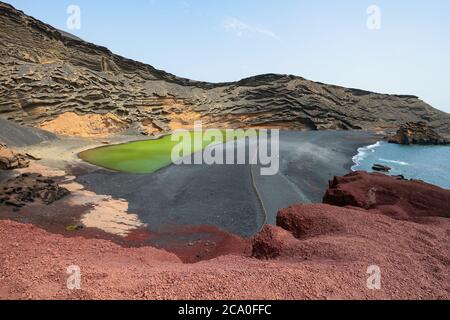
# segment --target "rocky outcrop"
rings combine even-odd
[[[408,145],[412,144],[427,145],[443,145],[450,144],[450,140],[448,140],[440,135],[424,122],[410,122],[401,126],[395,135],[389,139],[389,142],[392,143]]]
[[[323,200],[324,203],[338,206],[351,206],[373,211],[387,215],[395,218],[408,220],[423,217],[443,217],[450,218],[450,190],[446,190],[433,185],[418,181],[411,181],[378,173],[370,173],[359,171],[340,177],[336,177],[329,182],[329,188],[326,193]]]
[[[70,193],[67,189],[59,186],[54,180],[44,177],[39,174],[23,174],[15,178],[9,180],[3,184],[0,185],[0,206],[5,205],[14,207],[16,210],[30,203],[39,202],[48,205],[64,197]]]
[[[289,250],[292,255],[292,251],[291,249],[295,247],[296,243],[295,239],[291,233],[281,228],[270,225],[265,225],[261,231],[253,238],[252,243],[252,256],[258,259],[274,259],[279,257],[283,255],[289,255]]]
[[[277,226],[266,225],[252,240],[252,257],[265,260],[278,259],[324,259],[341,260],[351,259],[360,255],[357,247],[363,243],[355,238],[361,236],[365,239],[374,238],[378,244],[383,242],[382,238],[386,236],[389,242],[394,242],[403,236],[408,237],[409,230],[401,231],[406,233],[401,236],[394,229],[405,227],[405,223],[395,220],[414,220],[414,223],[421,222],[428,224],[431,220],[422,220],[426,218],[450,218],[450,191],[439,188],[425,183],[395,178],[377,173],[356,172],[342,177],[336,177],[330,182],[330,186],[324,198],[324,204],[310,205],[295,205],[279,211],[277,218]],[[450,220],[434,220],[437,225],[441,223],[448,224]]]
[[[0,143],[0,170],[11,170],[20,168],[24,168],[28,167],[30,162],[27,158],[27,157],[18,153],[17,153],[10,149],[5,145]]]
[[[28,16],[6,4],[0,3],[0,112],[1,117],[36,126],[51,121],[68,112],[79,115],[106,114],[111,113],[129,124],[130,128],[144,133],[157,134],[167,132],[175,128],[193,126],[193,120],[203,120],[205,125],[213,127],[226,127],[279,128],[300,130],[341,129],[365,129],[395,127],[406,122],[424,121],[443,132],[450,132],[450,115],[434,109],[414,96],[380,94],[310,81],[297,76],[269,74],[252,77],[236,82],[212,84],[180,78],[142,63],[130,60],[111,53],[108,49],[78,39]]]
[[[374,164],[372,167],[373,170],[375,171],[384,172],[388,172],[392,169],[391,167],[379,164]]]

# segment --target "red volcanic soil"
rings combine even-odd
[[[0,220],[0,299],[249,299],[450,299],[450,219],[445,217],[447,191],[421,183],[396,180],[385,175],[357,173],[333,180],[325,198],[341,204],[361,207],[339,207],[326,204],[293,206],[279,212],[276,226],[266,226],[251,242],[222,232],[217,232],[217,242],[195,240],[190,247],[171,245],[170,252],[151,247],[129,248],[107,240],[57,235],[32,225]],[[67,290],[67,268],[73,265],[79,266],[81,271],[81,289]],[[372,290],[367,287],[370,266],[378,266],[381,272],[381,290]],[[176,233],[182,237],[212,231],[208,228],[190,228]],[[155,235],[138,232],[129,236],[129,241],[146,241]],[[409,219],[403,220],[391,218],[394,209],[404,214],[393,216]]]
[[[193,264],[184,264],[176,255],[150,247],[138,248],[125,248],[106,240],[72,238],[51,234],[37,227],[9,221],[0,221],[0,298],[41,299],[317,299],[450,299],[449,251],[450,224],[447,218],[430,218],[427,224],[395,220],[386,216],[359,210],[322,205],[300,205],[281,211],[279,221],[280,227],[267,226],[254,240],[253,258],[240,255],[229,255]],[[66,288],[67,275],[66,270],[69,265],[78,265],[81,270],[81,289],[72,291]],[[382,273],[381,290],[368,290],[367,285],[367,267],[378,264]]]
[[[324,203],[340,206],[352,206],[375,211],[399,219],[416,219],[422,217],[437,216],[450,218],[450,190],[446,190],[420,181],[411,181],[388,176],[378,173],[370,173],[360,171],[354,172],[342,177],[335,177],[329,184],[329,188],[324,197]]]
[[[173,253],[185,263],[196,263],[205,260],[210,260],[222,256],[229,255],[250,256],[251,252],[252,244],[250,239],[244,239],[240,237],[221,230],[213,226],[189,226],[177,227],[175,226],[165,230],[164,233],[155,233],[153,236],[153,243],[161,243],[158,247],[169,252]],[[190,238],[192,240],[185,240]]]

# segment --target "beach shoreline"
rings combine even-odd
[[[72,236],[72,234],[89,237],[96,233],[98,237],[113,240],[126,246],[162,246],[174,251],[193,242],[213,239],[219,242],[226,241],[228,234],[249,239],[261,229],[264,223],[275,224],[277,211],[296,203],[319,202],[332,176],[348,173],[351,159],[358,147],[371,143],[376,136],[371,132],[313,131],[309,132],[282,132],[281,159],[293,159],[292,163],[284,163],[278,175],[266,177],[259,174],[258,166],[243,165],[225,166],[188,165],[170,166],[152,174],[129,174],[110,171],[82,161],[77,155],[79,151],[101,146],[103,140],[60,137],[42,144],[19,147],[19,151],[32,154],[42,159],[23,172],[36,172],[48,176],[54,176],[72,191],[72,195],[48,207],[41,208],[33,206],[23,209],[25,214],[19,215],[9,212],[0,216],[20,222],[33,223],[49,231]],[[119,136],[108,139],[109,143],[124,143],[143,139],[131,136]],[[87,224],[86,229],[69,233],[66,228],[83,222]],[[186,237],[186,230],[193,230],[202,227],[202,232]],[[200,260],[222,254],[211,252],[193,260]],[[138,232],[141,236],[137,238],[133,235],[127,238],[119,235]],[[303,153],[291,153],[293,146],[303,149]],[[132,221],[125,217],[127,213],[134,217]],[[309,176],[309,181],[303,181],[304,176]],[[301,166],[302,162],[309,163],[306,167]],[[316,158],[315,168],[310,168]],[[198,256],[194,250],[193,257]],[[256,174],[251,176],[252,169]],[[313,180],[316,184],[311,188]],[[261,207],[261,201],[265,211]]]
[[[429,255],[429,246],[415,244],[411,252],[420,262],[411,265],[415,273],[421,275],[425,289],[420,289],[396,268],[407,261],[389,253],[393,236],[403,249],[414,239],[424,238],[424,243],[436,242],[435,255],[441,254],[448,222],[446,218],[434,218],[425,225],[408,222],[400,222],[365,211],[320,205],[304,205],[306,222],[310,221],[309,212],[317,212],[317,220],[310,223],[322,233],[299,241],[275,225],[278,210],[299,203],[301,199],[320,202],[331,177],[347,173],[357,149],[374,143],[380,138],[371,132],[287,132],[282,135],[281,157],[286,160],[276,177],[254,176],[255,182],[266,208],[272,214],[267,217],[268,225],[262,229],[254,213],[244,208],[257,208],[256,198],[251,189],[249,177],[251,166],[172,166],[154,174],[138,175],[111,172],[76,160],[76,155],[69,152],[57,162],[50,161],[55,149],[45,153],[40,165],[34,164],[28,169],[52,175],[60,174],[59,183],[74,187],[72,195],[49,206],[25,207],[20,214],[12,212],[0,215],[0,247],[5,253],[0,261],[0,276],[4,279],[0,293],[0,299],[163,299],[375,299],[403,299],[421,297],[448,299],[448,294],[439,286],[432,292],[427,289],[443,275],[440,269],[427,274],[427,268],[436,262],[423,261],[422,257]],[[120,200],[128,206],[127,211],[149,226],[132,229],[125,237],[90,227],[72,231],[65,228],[100,204],[91,199],[110,197],[106,202]],[[154,198],[143,192],[142,197],[132,197],[149,187],[159,191],[157,199],[164,208],[155,212],[177,218],[169,209],[191,210],[186,223],[161,224],[161,228],[152,228],[151,219],[138,210],[139,206],[154,208]],[[381,292],[368,291],[364,286],[367,268],[376,256],[390,276],[385,288]],[[82,270],[82,288],[74,291],[66,289],[66,268],[75,264]],[[281,257],[268,259],[255,257],[255,245],[259,240],[271,250],[281,250]],[[234,205],[226,219],[214,221],[216,207],[229,209],[233,201]],[[222,226],[250,232],[245,236],[231,232]],[[63,140],[54,145],[69,147]],[[337,234],[326,234],[327,230],[338,230]],[[330,214],[329,223],[320,219]],[[87,199],[92,202],[86,206],[81,205]],[[128,183],[134,184],[135,188],[130,190]],[[198,208],[195,213],[189,205]],[[270,241],[265,242],[267,231]],[[398,292],[399,285],[406,289]],[[218,186],[216,193],[211,186]],[[260,230],[256,238],[251,237]]]

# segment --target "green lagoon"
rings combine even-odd
[[[181,144],[185,150],[189,150],[189,152],[184,152],[183,157],[200,151],[211,145],[225,142],[236,139],[241,139],[246,137],[256,135],[255,131],[231,130],[208,130],[208,135],[201,131],[191,131],[173,138],[178,138],[178,140],[172,139],[172,135],[168,135],[156,140],[148,140],[138,141],[115,145],[101,147],[85,151],[80,153],[79,157],[85,161],[98,166],[115,171],[131,173],[152,173],[172,164],[172,150]]]

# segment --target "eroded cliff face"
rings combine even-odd
[[[445,145],[450,144],[450,140],[449,140],[435,132],[435,131],[423,122],[416,123],[407,123],[401,126],[394,136],[392,136],[389,140],[390,143],[403,144],[408,145],[412,144],[427,145]]]
[[[115,55],[105,48],[79,40],[20,12],[0,1],[0,117],[35,126],[39,126],[66,113],[75,113],[80,116],[94,114],[113,114],[127,123],[129,127],[145,133],[166,132],[176,128],[193,126],[193,120],[202,119],[206,125],[220,127],[270,127],[303,130],[330,129],[369,129],[395,127],[406,122],[424,121],[445,134],[450,131],[450,115],[435,109],[413,96],[386,95],[312,82],[297,76],[268,74],[254,77],[231,83],[214,84],[183,79],[141,63]]]

